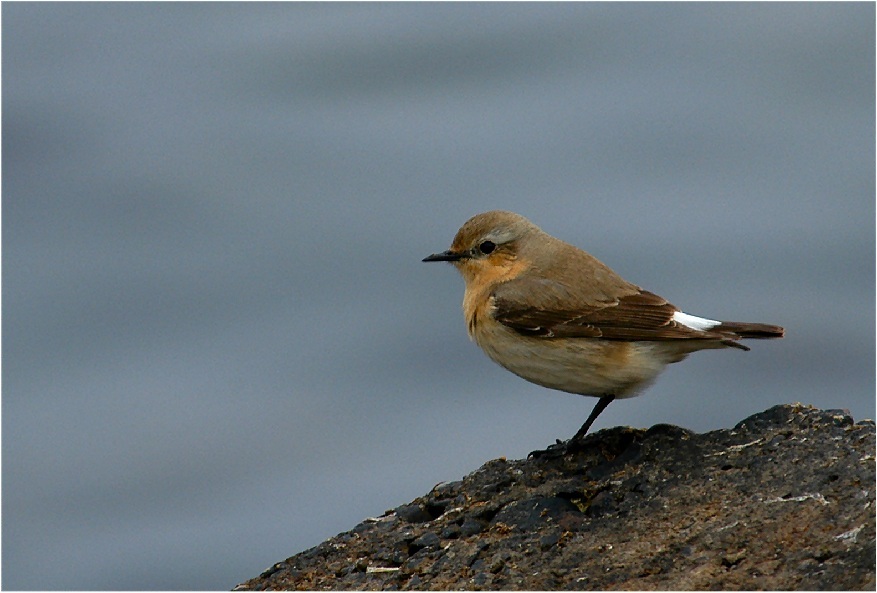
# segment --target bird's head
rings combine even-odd
[[[535,236],[544,234],[538,227],[522,216],[511,212],[497,210],[479,214],[471,218],[459,229],[449,249],[443,252],[433,254],[423,259],[424,262],[445,261],[452,263],[460,272],[468,284],[473,281],[484,282],[492,282],[514,276],[521,268],[520,256],[526,252],[528,244],[538,240]]]

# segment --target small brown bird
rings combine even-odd
[[[687,355],[698,350],[731,347],[750,350],[738,341],[742,338],[778,338],[784,336],[784,328],[766,324],[717,321],[687,314],[662,298],[628,282],[591,255],[548,234],[522,216],[508,211],[491,211],[474,216],[459,229],[449,250],[426,257],[423,261],[449,261],[462,273],[466,286],[462,305],[470,337],[497,363],[526,380],[553,389],[600,398],[592,412],[570,442],[581,441],[599,414],[616,398],[634,397],[652,382],[667,364],[683,360]]]

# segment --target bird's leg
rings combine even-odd
[[[570,440],[570,442],[575,442],[584,438],[593,423],[596,419],[616,397],[613,395],[606,395],[601,397],[585,422]]]
[[[549,446],[547,449],[534,451],[527,456],[530,458],[544,458],[548,459],[557,458],[574,451],[578,450],[581,443],[591,426],[596,419],[615,398],[614,394],[601,397],[585,422],[573,437],[568,441],[562,443],[559,439],[557,444]]]

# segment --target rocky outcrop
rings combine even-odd
[[[238,586],[237,590],[292,589],[492,589],[515,590],[594,589],[842,589],[875,590],[875,430],[873,420],[856,423],[846,412],[818,410],[798,404],[775,407],[743,420],[732,429],[699,434],[665,424],[642,430],[620,427],[589,434],[581,451],[560,456],[516,461],[494,460],[457,482],[440,484],[427,494],[273,566],[263,574]]]

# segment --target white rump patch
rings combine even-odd
[[[706,331],[721,324],[721,322],[687,314],[677,310],[673,315],[672,320],[689,328],[699,331]]]

